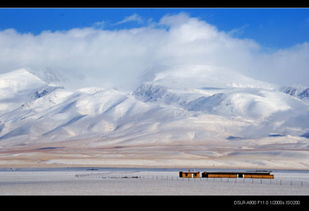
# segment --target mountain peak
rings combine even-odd
[[[199,88],[206,87],[229,88],[254,88],[273,89],[274,85],[263,81],[259,81],[244,75],[240,73],[223,67],[219,67],[210,65],[189,65],[187,66],[180,66],[160,72],[154,77],[153,83],[173,88]]]
[[[35,75],[31,73],[31,72],[24,68],[22,68],[9,72],[1,74],[0,75],[0,88],[13,91],[17,91],[31,88],[35,88],[40,87],[48,84]]]
[[[18,68],[20,69],[16,69],[12,71],[1,74],[2,77],[8,77],[12,76],[10,77],[17,75],[22,75],[20,74],[25,75],[37,77],[35,75],[25,68]]]

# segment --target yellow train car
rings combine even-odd
[[[246,172],[206,172],[206,171],[202,173],[202,178],[245,178],[264,179],[274,179],[274,175],[270,174],[270,171],[264,171]]]
[[[179,177],[184,178],[201,178],[201,176],[200,172],[184,171],[180,171],[179,173]]]
[[[208,178],[238,178],[237,174],[208,174]]]
[[[263,179],[274,179],[274,175],[268,174],[270,175],[266,174],[246,174],[245,173],[244,178],[248,178]]]

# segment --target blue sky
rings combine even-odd
[[[141,26],[147,22],[129,21],[123,24],[114,24],[134,14],[139,16],[146,20],[150,19],[157,21],[166,14],[176,14],[180,12],[185,12],[192,16],[203,20],[215,26],[220,30],[231,33],[233,37],[253,39],[265,48],[285,48],[300,43],[309,41],[309,9],[303,8],[272,8],[241,8],[237,9],[231,8],[113,8],[67,8],[37,8],[33,9],[29,8],[0,8],[0,30],[4,30],[9,28],[13,28],[21,33],[29,33],[38,34],[43,31],[48,30],[54,31],[59,30],[67,30],[73,28],[79,28],[95,26],[95,23],[104,23],[105,29],[119,29],[129,27]]]

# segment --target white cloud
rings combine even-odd
[[[7,72],[17,68],[24,67],[28,68],[40,75],[49,75],[54,72],[60,80],[70,81],[72,86],[112,86],[125,89],[133,89],[143,80],[151,78],[156,73],[174,66],[195,65],[211,65],[233,70],[241,73],[281,84],[293,84],[300,83],[309,86],[309,70],[309,50],[308,43],[303,43],[287,49],[283,49],[270,53],[263,52],[261,46],[253,40],[247,39],[238,39],[233,37],[227,32],[219,31],[216,27],[196,18],[181,13],[177,15],[163,16],[157,25],[152,22],[149,26],[123,30],[106,30],[93,27],[83,28],[77,28],[65,31],[45,31],[38,35],[17,33],[14,29],[0,31],[0,72]],[[131,15],[120,22],[143,20],[137,15]]]
[[[95,28],[103,29],[106,25],[107,24],[106,21],[98,21],[94,23],[93,26]]]
[[[304,85],[309,86],[309,43],[305,42],[306,43],[299,44],[286,49],[281,49],[269,54],[262,54],[259,58],[259,60],[256,64],[255,76],[265,80],[268,80],[275,83],[284,84],[284,83],[294,85],[300,84]]]
[[[124,18],[124,19],[116,23],[116,25],[118,25],[130,22],[136,22],[140,24],[142,24],[144,21],[144,19],[140,16],[137,14],[133,14],[129,16]]]
[[[228,31],[228,34],[232,36],[236,36],[243,35],[243,33],[246,31],[244,30],[250,26],[249,24],[245,24],[237,28],[231,29],[233,30]]]

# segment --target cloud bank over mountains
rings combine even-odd
[[[205,65],[218,67],[217,69],[231,70],[256,79],[283,85],[291,85],[298,84],[309,87],[309,70],[309,43],[303,43],[284,49],[266,51],[255,40],[234,38],[231,33],[222,31],[202,20],[184,13],[180,13],[176,15],[167,15],[161,18],[159,22],[148,21],[148,25],[135,28],[123,29],[99,29],[94,27],[80,28],[75,28],[65,31],[44,31],[36,36],[30,33],[20,33],[12,29],[0,30],[0,74],[20,68],[26,68],[46,81],[63,84],[68,88],[79,88],[88,86],[109,87],[127,90],[134,90],[141,82],[153,79],[159,73],[180,67],[194,65]],[[146,22],[139,15],[135,14],[122,21],[131,21]],[[190,75],[190,69],[186,72],[182,70],[181,74],[186,74]]]

